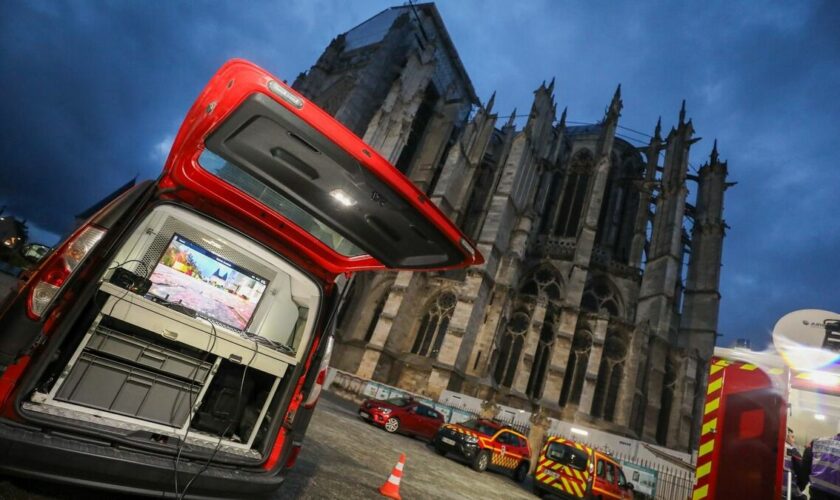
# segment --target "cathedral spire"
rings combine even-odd
[[[623,105],[621,99],[621,83],[617,87],[613,97],[606,114],[604,121],[606,124],[611,122],[616,123],[620,114],[621,109]]]
[[[551,93],[553,92],[555,84],[555,77],[552,77],[548,87],[548,92]]]
[[[559,125],[560,128],[564,128],[566,126],[567,108],[568,107],[564,107],[560,118]]]
[[[507,123],[506,122],[505,127],[513,127],[514,125],[514,121],[516,117],[517,109],[515,108],[514,107],[513,111],[510,116]]]
[[[660,141],[661,141],[661,115],[658,119],[655,129],[653,139]]]
[[[496,91],[494,91],[491,96],[485,107],[486,111],[488,114],[492,112],[492,109],[495,101],[496,95]]]
[[[686,101],[684,98],[682,101],[681,109],[679,115],[679,124],[682,124],[681,125],[685,122],[686,110]]]
[[[714,142],[712,151],[710,157],[710,164],[713,165],[719,163],[719,155],[717,147],[717,139],[715,139]]]

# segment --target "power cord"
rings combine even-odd
[[[186,442],[191,427],[194,412],[193,409],[194,403],[192,390],[194,386],[196,376],[198,372],[198,367],[191,380],[190,391],[190,402],[186,432],[179,442],[177,449],[176,458],[174,464],[174,490],[177,497],[179,489],[178,478],[178,467],[183,447]],[[200,366],[205,363],[215,346],[217,338],[217,334],[215,326],[212,322],[206,321],[211,325],[212,338],[208,343],[208,347],[205,353]]]
[[[186,485],[183,491],[179,496],[176,489],[176,493],[179,500],[183,500],[186,496],[187,492],[195,480],[208,469],[210,464],[218,452],[220,448],[225,436],[236,419],[236,412],[234,412],[226,427],[219,437],[217,444],[210,456],[199,471],[193,475]],[[235,408],[239,408],[244,390],[244,384],[247,372],[259,351],[259,344],[254,340],[254,349],[250,360],[243,370],[242,377],[241,376],[239,391]]]

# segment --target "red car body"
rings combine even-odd
[[[522,483],[528,475],[531,451],[527,437],[514,429],[494,421],[483,419],[472,419],[458,424],[448,424],[441,427],[435,436],[433,441],[436,452],[443,456],[452,453],[467,460],[475,471],[482,472],[491,466],[513,473],[514,480]]]
[[[433,439],[438,430],[445,422],[443,415],[432,408],[419,402],[403,398],[397,398],[389,400],[366,400],[360,406],[358,413],[362,419],[382,427],[387,431],[392,433],[397,432],[422,437],[428,440]]]
[[[188,483],[190,496],[239,497],[276,490],[297,457],[328,365],[334,316],[351,273],[362,270],[458,268],[482,262],[482,257],[453,224],[408,179],[340,123],[267,72],[244,60],[227,62],[210,81],[186,115],[159,179],[139,184],[98,211],[41,263],[23,286],[0,307],[0,471],[127,492],[164,496],[181,495]],[[215,449],[191,445],[202,433],[183,433],[193,422],[169,432],[166,422],[174,413],[158,416],[164,423],[145,424],[136,408],[115,412],[81,407],[74,392],[56,398],[56,404],[73,407],[73,419],[37,410],[61,388],[62,363],[71,368],[101,320],[119,323],[112,315],[127,301],[165,313],[167,323],[186,325],[213,340],[204,350],[217,367],[237,369],[244,381],[205,390],[218,393],[217,408],[232,408],[229,423],[207,419],[202,425],[220,436]],[[312,305],[290,324],[299,343],[291,355],[276,346],[261,349],[247,331],[225,333],[225,339],[253,343],[248,357],[216,352],[220,327],[194,315],[195,311],[149,303],[150,268],[141,277],[129,269],[117,280],[114,264],[116,257],[138,246],[147,222],[161,212],[183,214],[182,227],[192,231],[191,220],[230,237],[226,249],[245,253],[238,241],[281,266],[311,289]],[[149,347],[175,359],[192,359],[199,366],[209,359],[190,358],[198,348],[186,343],[185,330],[153,330],[122,335],[136,344],[141,336]],[[211,159],[247,175],[269,199],[207,167]],[[126,361],[124,349],[96,358],[112,367],[126,365],[141,373],[152,360]],[[254,358],[289,359],[275,371],[250,366]],[[242,429],[257,417],[262,425],[252,424],[250,443],[229,429],[233,422]],[[194,389],[196,374],[191,379],[171,377],[183,395]],[[262,406],[262,415],[239,406],[245,392]],[[86,399],[96,399],[99,380],[85,375]],[[95,418],[75,418],[93,413],[135,427],[100,425]],[[159,267],[164,247],[147,247],[155,250]],[[111,310],[105,309],[100,298],[112,301]],[[246,390],[246,375],[257,381]],[[194,412],[192,394],[186,412]],[[297,336],[298,323],[306,334]],[[211,237],[206,244],[220,246]]]

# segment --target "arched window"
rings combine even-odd
[[[533,399],[540,399],[545,381],[545,375],[550,361],[551,349],[554,339],[554,325],[557,318],[556,312],[551,307],[546,313],[545,321],[540,332],[540,336],[533,362],[526,392]]]
[[[541,295],[551,302],[556,302],[562,299],[563,282],[556,271],[549,265],[545,265],[540,267],[529,276],[524,282],[520,288],[519,294],[527,296],[537,297]]]
[[[676,369],[670,356],[666,361],[665,372],[664,376],[660,402],[660,410],[658,418],[656,433],[656,442],[662,445],[666,445],[672,407],[677,376]]]
[[[367,329],[365,333],[364,340],[366,343],[370,341],[374,332],[380,316],[384,308],[385,303],[387,299],[388,294],[386,291],[376,304],[374,311]]]
[[[638,154],[634,152],[620,160],[614,155],[603,197],[602,206],[596,235],[595,244],[610,251],[612,258],[619,262],[628,262],[638,204],[640,200],[639,189],[636,184],[642,180],[644,167],[641,163]]]
[[[560,396],[559,405],[564,406],[567,404],[578,404],[580,400],[587,367],[593,341],[592,333],[587,330],[580,329],[575,332],[573,339]]]
[[[357,283],[354,279],[350,285],[350,287],[346,293],[335,323],[338,331],[342,339],[349,335],[353,328],[346,328],[344,323],[351,306],[355,306],[355,294],[357,287]]]
[[[559,192],[562,185],[563,178],[560,172],[546,172],[544,179],[550,182],[549,189],[546,198],[545,207],[554,207],[558,199]],[[550,231],[551,217],[553,211],[544,209],[540,221],[539,229],[538,231],[540,235]]]
[[[607,278],[602,276],[597,276],[589,279],[585,287],[581,301],[581,309],[590,312],[598,314],[606,314],[611,316],[620,317],[622,312],[621,307],[621,303],[619,295]]]
[[[494,379],[497,384],[508,387],[512,385],[515,372],[530,322],[530,318],[526,311],[518,311],[511,316],[507,324],[503,333],[498,351],[498,356],[494,373]]]
[[[436,358],[444,340],[450,319],[458,300],[452,292],[444,292],[437,296],[422,319],[411,352],[415,354]]]
[[[561,202],[556,224],[553,231],[554,235],[562,237],[576,237],[577,231],[587,193],[590,175],[594,164],[591,152],[585,148],[575,153],[570,163]]]
[[[609,421],[613,421],[616,402],[623,376],[624,364],[627,352],[627,344],[618,332],[610,331],[607,335],[605,342],[594,395],[591,416]]]

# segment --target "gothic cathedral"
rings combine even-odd
[[[333,365],[339,369],[434,398],[449,390],[531,411],[539,406],[558,418],[686,451],[695,443],[705,375],[717,334],[721,253],[724,234],[723,201],[728,167],[713,147],[708,161],[694,173],[688,170],[689,150],[697,140],[683,103],[675,125],[664,134],[659,123],[644,144],[622,137],[619,124],[622,103],[619,86],[599,124],[567,125],[565,110],[558,119],[553,83],[539,85],[522,128],[515,125],[516,111],[500,120],[490,100],[481,104],[434,4],[411,4],[387,9],[333,40],[313,67],[298,77],[293,86],[354,131],[403,172],[476,242],[487,263],[464,271],[420,273],[395,272],[357,275],[339,319]]]

